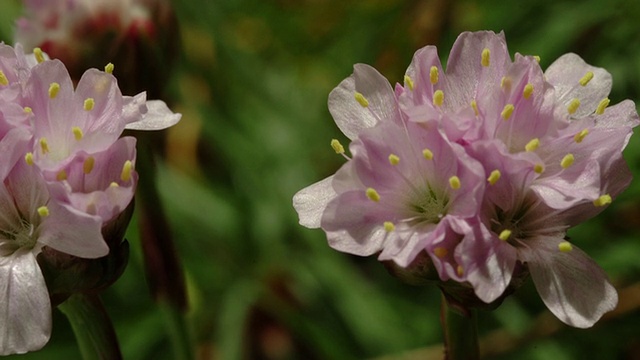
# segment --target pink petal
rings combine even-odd
[[[299,223],[304,226],[310,228],[319,228],[321,224],[322,213],[323,213],[328,203],[337,196],[337,195],[332,186],[333,176],[331,176],[322,180],[299,191],[293,198],[293,205],[299,216]]]

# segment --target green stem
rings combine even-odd
[[[475,360],[479,359],[479,350],[477,328],[477,319],[475,310],[462,307],[449,302],[443,294],[442,301],[442,308],[441,319],[445,337],[445,360]]]
[[[158,303],[164,317],[172,346],[173,352],[173,359],[180,360],[189,360],[194,358],[188,329],[186,323],[184,313],[181,309],[166,301],[159,300]]]
[[[72,327],[79,348],[83,359],[88,360],[98,359],[111,360],[122,359],[118,341],[111,321],[98,295],[93,295],[78,293],[73,295],[58,307],[67,317]]]

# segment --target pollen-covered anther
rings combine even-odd
[[[33,153],[29,152],[27,152],[24,158],[26,163],[30,166],[34,164]]]
[[[589,133],[589,131],[588,129],[584,129],[578,133],[574,136],[574,141],[577,143],[581,143],[584,139]]]
[[[37,213],[38,211],[39,216],[44,217],[50,216],[49,215],[50,213],[48,207],[46,206],[41,206],[37,208]]]
[[[479,114],[478,108],[476,100],[472,100],[471,103],[471,107],[473,108],[475,115],[476,116],[480,115]]]
[[[63,170],[65,169],[61,170],[57,173],[56,178],[57,181],[62,181],[67,180],[67,174],[65,170]]]
[[[105,67],[105,72],[109,74],[112,74],[114,70],[114,64],[110,63],[108,63]]]
[[[439,80],[439,71],[437,67],[435,66],[431,66],[430,71],[430,80],[431,84],[437,84]]]
[[[433,95],[433,104],[438,107],[442,105],[444,101],[444,94],[442,90],[436,90]]]
[[[388,158],[390,164],[395,166],[395,165],[399,164],[400,160],[400,159],[397,155],[393,154],[390,154]]]
[[[404,81],[406,85],[409,89],[409,90],[413,91],[414,89],[414,82],[412,78],[410,76],[406,75],[404,77]]]
[[[84,174],[88,174],[93,170],[95,163],[95,158],[91,156],[88,156],[83,163],[83,170]]]
[[[459,189],[461,187],[461,183],[460,179],[456,176],[451,176],[449,179],[449,184],[452,189],[455,190]]]
[[[363,107],[365,107],[365,108],[369,106],[369,102],[368,101],[364,96],[364,95],[358,92],[355,92],[354,95],[355,100]]]
[[[541,57],[537,55],[533,55],[533,57],[538,64],[541,60]]]
[[[387,221],[386,220],[383,224],[385,231],[390,232],[394,231],[395,229],[395,224],[394,226],[393,222]]]
[[[606,194],[602,195],[597,199],[593,201],[594,206],[599,207],[601,207],[610,204],[612,201],[612,199],[610,195],[609,194]]]
[[[367,188],[365,194],[366,192],[366,195],[371,201],[378,202],[380,201],[380,196],[376,190],[372,188]]]
[[[502,112],[501,111],[501,116],[504,120],[508,120],[514,112],[515,108],[513,104],[506,104],[504,108]]]
[[[525,146],[525,151],[530,152],[532,152],[538,149],[540,142],[538,138],[534,138],[528,142]]]
[[[568,242],[565,241],[558,243],[558,247],[559,251],[566,253],[572,251],[573,249],[572,245]]]
[[[340,142],[340,141],[336,139],[332,139],[331,142],[331,146],[336,153],[337,154],[342,154],[346,151],[345,150],[343,146]]]
[[[52,82],[49,87],[48,92],[50,98],[52,99],[56,97],[59,92],[60,88],[60,85],[56,82]]]
[[[116,182],[111,182],[109,186],[113,188],[115,188],[119,187],[119,184]]]
[[[606,99],[601,100],[595,112],[598,115],[602,115],[607,107],[609,106],[610,100],[609,98],[604,98]]]
[[[484,48],[481,54],[481,65],[485,67],[488,67],[490,64],[490,51],[488,48]]]
[[[83,107],[85,111],[89,111],[93,109],[95,105],[95,100],[92,98],[88,98],[84,100]]]
[[[458,276],[463,276],[464,274],[464,268],[460,265],[458,265],[456,269],[456,272]]]
[[[503,76],[501,79],[501,83],[500,84],[501,88],[505,89],[506,90],[510,90],[512,84],[512,80],[511,77],[507,76]]]
[[[575,158],[573,154],[569,153],[563,157],[560,164],[563,169],[566,169],[572,165],[574,164]]]
[[[542,174],[544,171],[544,166],[541,164],[535,164],[534,167],[534,172],[538,174]]]
[[[580,105],[581,104],[579,99],[575,98],[568,104],[567,110],[569,114],[573,114],[576,112]]]
[[[31,107],[26,106],[26,107],[23,108],[23,112],[29,114],[31,114],[33,111]]]
[[[124,164],[121,173],[120,179],[124,182],[128,182],[131,178],[131,177],[133,166],[132,162],[130,160],[126,160]]]
[[[73,134],[75,139],[78,141],[82,139],[84,135],[82,130],[80,127],[76,126],[73,126],[71,130]]]
[[[503,229],[505,230],[502,230],[498,237],[499,237],[499,239],[503,241],[507,241],[510,237],[512,233],[512,231],[507,229]]]
[[[8,78],[6,76],[4,72],[0,70],[0,85],[1,85],[5,86],[9,84]]]
[[[593,79],[594,75],[594,73],[590,71],[588,71],[579,81],[579,82],[581,86],[585,86]]]
[[[491,172],[489,177],[487,179],[490,185],[494,185],[500,178],[501,177],[501,173],[500,171],[496,169]]]
[[[39,141],[40,146],[42,154],[46,154],[50,151],[49,148],[47,140],[45,137],[41,137]]]
[[[434,155],[432,151],[429,149],[426,148],[422,150],[422,154],[424,158],[428,160],[432,160]]]
[[[531,83],[527,83],[529,84],[526,84],[523,90],[523,96],[525,99],[529,99],[533,93],[534,88],[532,84]]]
[[[33,51],[34,55],[37,62],[40,63],[44,62],[45,60],[43,52],[39,47],[37,47],[33,49]]]
[[[434,256],[435,254],[437,257],[442,259],[448,255],[448,250],[444,247],[437,247],[433,249]]]

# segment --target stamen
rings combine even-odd
[[[597,199],[593,201],[594,206],[599,207],[607,205],[611,203],[612,201],[612,199],[610,195],[609,194],[606,194],[602,195]]]
[[[375,189],[371,188],[367,188],[366,191],[366,196],[371,200],[375,202],[379,202],[380,198],[380,197],[378,193]]]
[[[488,67],[490,64],[490,51],[488,48],[484,48],[481,54],[481,65],[485,67]]]
[[[83,137],[83,131],[77,126],[73,126],[71,130],[74,135],[74,138],[78,141],[80,141]]]
[[[433,104],[436,106],[440,106],[443,104],[444,100],[444,94],[442,90],[436,90],[433,95]]]
[[[507,241],[511,235],[513,231],[506,229],[499,234],[499,239],[503,241]]]
[[[93,98],[88,98],[84,100],[84,102],[83,107],[85,111],[89,111],[93,109],[95,104],[95,102]]]
[[[461,183],[459,178],[457,176],[453,176],[449,178],[449,184],[452,189],[455,190],[459,189],[461,187]]]
[[[536,55],[535,55],[532,57],[536,60],[535,61],[539,63],[541,59],[540,56]]]
[[[387,221],[383,224],[385,231],[390,232],[394,231],[395,230],[395,226],[392,222],[388,221]]]
[[[564,241],[559,243],[558,246],[559,251],[566,253],[572,251],[572,245],[568,242]]]
[[[538,164],[534,165],[534,172],[538,174],[542,174],[544,171],[544,166],[541,164]]]
[[[122,169],[121,176],[122,177],[120,177],[123,182],[125,182],[129,181],[131,177],[131,173],[133,165],[131,161],[130,160],[126,160],[124,164]]]
[[[33,112],[31,107],[26,106],[26,107],[23,108],[23,111],[28,114],[31,114]]]
[[[580,100],[576,98],[574,98],[568,106],[567,109],[569,114],[573,114],[576,112],[580,105]]]
[[[598,115],[602,115],[609,104],[610,103],[610,99],[608,98],[604,98],[606,99],[601,100],[595,112]]]
[[[460,265],[458,265],[456,271],[458,275],[459,276],[463,276],[464,274],[464,268]]]
[[[0,85],[1,85],[5,86],[9,84],[9,82],[6,76],[3,71],[0,70]]]
[[[530,83],[528,83],[524,88],[523,92],[523,96],[525,99],[529,99],[533,93],[534,88],[532,84]]]
[[[368,107],[369,103],[367,99],[364,96],[364,95],[358,92],[354,92],[354,97],[362,107]]]
[[[574,141],[577,143],[581,143],[584,139],[589,133],[589,131],[588,129],[584,129],[578,133],[574,136]]]
[[[114,65],[112,63],[108,63],[105,67],[105,72],[109,74],[112,74],[114,69]]]
[[[432,66],[430,69],[430,82],[435,85],[439,80],[439,71],[437,67],[436,66]]]
[[[92,170],[94,168],[95,162],[95,158],[91,156],[90,156],[86,158],[83,164],[83,170],[84,174],[89,174]]]
[[[506,90],[510,90],[512,83],[512,82],[511,78],[507,76],[503,76],[501,80],[500,86]]]
[[[476,100],[472,100],[471,103],[471,105],[474,111],[475,115],[476,116],[480,115],[479,114],[478,108]]]
[[[50,151],[48,145],[47,139],[45,137],[41,137],[39,141],[42,153],[45,154],[49,152]]]
[[[335,139],[332,139],[331,142],[331,146],[336,153],[337,154],[343,154],[345,151],[344,147],[342,145],[339,140]]]
[[[30,166],[34,164],[33,155],[33,153],[29,152],[25,154],[25,158],[24,158],[26,163]]]
[[[60,89],[60,85],[56,82],[54,82],[50,84],[48,91],[49,97],[52,99],[56,97]]]
[[[496,169],[497,170],[493,170],[487,180],[488,181],[490,185],[494,185],[500,178],[501,177],[501,173],[500,171]]]
[[[448,255],[448,251],[446,248],[442,247],[437,247],[433,249],[434,256],[435,255],[439,258],[443,258]]]
[[[579,81],[579,82],[581,86],[585,86],[593,79],[594,75],[594,73],[590,71],[588,71]]]
[[[501,111],[501,116],[504,120],[508,120],[511,116],[514,110],[515,109],[513,104],[506,104],[504,108],[502,112]]]
[[[404,76],[404,81],[405,83],[412,92],[414,89],[414,83],[412,79],[407,75]]]
[[[434,155],[430,149],[425,148],[422,152],[423,157],[428,160],[432,160]]]
[[[119,184],[115,182],[111,182],[109,186],[113,188],[119,187]]]
[[[37,209],[38,214],[42,217],[46,217],[49,216],[49,210],[47,206],[42,206]]]
[[[394,154],[390,154],[388,159],[391,165],[396,165],[400,162],[400,158],[396,155]]]
[[[33,51],[34,55],[37,62],[37,63],[41,63],[45,61],[44,55],[42,51],[39,47],[37,47],[33,49]]]
[[[525,151],[530,152],[536,151],[540,144],[540,142],[538,138],[534,138],[528,142],[525,146]]]
[[[561,163],[560,163],[562,168],[565,169],[569,167],[574,163],[575,159],[573,154],[569,153],[570,154],[565,155],[561,161]]]
[[[57,181],[62,181],[67,180],[67,174],[65,170],[63,170],[65,169],[61,170],[57,173],[56,178]]]

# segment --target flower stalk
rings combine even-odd
[[[445,295],[442,296],[441,320],[444,333],[445,347],[445,360],[472,360],[479,359],[479,347],[477,329],[477,317],[475,309],[470,309],[459,306],[449,301]]]

